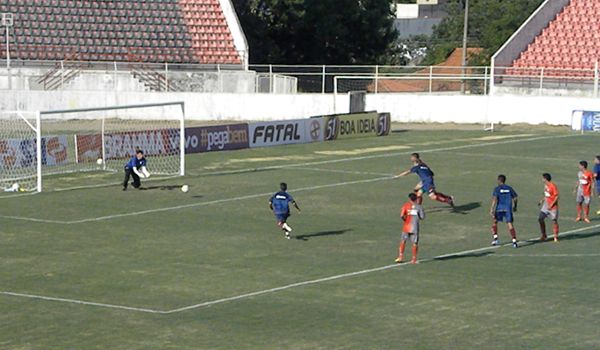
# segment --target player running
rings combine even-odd
[[[277,225],[282,229],[287,239],[291,239],[291,235],[292,229],[287,223],[287,219],[291,216],[289,204],[292,203],[296,209],[300,212],[301,211],[295,200],[293,198],[287,191],[287,183],[280,183],[280,191],[274,194],[269,201],[269,205],[275,216],[277,221]]]
[[[542,207],[539,216],[539,223],[541,231],[541,235],[540,240],[544,242],[547,238],[545,221],[546,217],[552,219],[553,225],[554,241],[558,243],[559,227],[558,223],[559,209],[558,205],[559,197],[559,192],[557,186],[552,182],[552,178],[549,173],[545,173],[542,175],[544,186],[544,198],[539,203]]]
[[[397,175],[396,178],[405,176],[414,173],[418,175],[420,179],[420,181],[415,188],[415,192],[417,195],[417,204],[422,204],[422,197],[423,193],[427,193],[430,198],[437,201],[448,204],[454,208],[454,196],[448,196],[435,190],[434,177],[433,171],[420,159],[420,155],[417,153],[411,153],[411,161],[414,163],[412,168]]]
[[[594,163],[595,163],[593,170],[593,176],[595,180],[594,184],[596,193],[597,196],[600,197],[600,154],[595,157]],[[595,214],[600,215],[600,210]]]
[[[420,226],[420,221],[426,217],[422,206],[418,202],[418,196],[414,193],[410,193],[408,197],[411,199],[402,206],[400,215],[403,221],[404,221],[401,238],[401,242],[399,246],[399,255],[395,262],[398,263],[402,263],[405,249],[406,241],[411,240],[412,244],[412,255],[411,264],[416,264],[417,262],[418,245]]]
[[[136,154],[131,158],[124,168],[125,175],[123,183],[123,191],[127,191],[128,184],[130,177],[134,177],[133,178],[132,186],[137,189],[141,187],[140,177],[146,177],[140,173],[142,167],[146,167],[147,162],[145,158],[142,150],[136,150]]]
[[[579,164],[578,180],[574,192],[576,194],[577,212],[577,216],[575,220],[577,222],[582,221],[582,209],[584,214],[583,219],[586,223],[590,223],[589,217],[590,205],[592,193],[592,188],[594,176],[592,172],[588,170],[588,161],[580,161]]]
[[[498,185],[494,190],[492,196],[493,196],[490,210],[490,214],[492,217],[492,231],[493,237],[492,246],[496,246],[499,245],[498,232],[498,222],[506,222],[512,239],[512,245],[515,249],[518,247],[516,231],[513,225],[513,213],[517,211],[518,195],[511,186],[506,185],[506,175],[499,175],[497,179]]]

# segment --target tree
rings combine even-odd
[[[533,12],[544,0],[470,0],[468,41],[470,47],[480,47],[484,50],[478,55],[470,59],[470,65],[485,65],[489,64],[491,57]],[[448,15],[434,30],[425,64],[436,64],[445,60],[453,49],[461,46],[463,32],[464,10],[464,0],[451,0],[448,4]]]
[[[394,18],[391,0],[234,0],[234,4],[250,45],[250,61],[258,63],[302,64],[380,64],[393,63],[397,56],[396,40],[397,33],[393,26]]]

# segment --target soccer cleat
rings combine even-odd
[[[559,241],[558,237],[554,237],[554,242],[556,243],[560,242]]]
[[[413,257],[410,262],[410,263],[414,265],[414,264],[418,264],[418,260],[417,259]]]
[[[546,241],[547,237],[545,234],[542,234],[540,238],[541,243],[542,242]]]
[[[455,198],[454,196],[450,196],[449,206],[450,205],[453,209],[455,206]]]
[[[494,239],[491,243],[492,246],[498,246],[500,243],[498,239]]]
[[[403,262],[403,258],[401,257],[399,257],[395,259],[395,263],[400,264]]]
[[[578,216],[575,218],[575,222],[578,222],[582,220],[580,216]]]
[[[585,217],[583,221],[586,223],[591,223],[590,219],[586,217],[586,219]]]
[[[285,238],[289,240],[291,239],[291,237],[290,233],[286,231],[285,234]]]
[[[599,210],[595,213],[598,215],[600,215],[600,210]]]
[[[514,248],[518,248],[518,242],[515,240],[513,240],[512,243],[512,247]]]
[[[125,187],[121,190],[126,191],[128,189]]]

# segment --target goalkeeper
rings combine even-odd
[[[135,154],[124,167],[125,175],[123,183],[123,191],[127,191],[128,183],[131,176],[133,179],[132,186],[135,188],[140,188],[141,184],[140,178],[148,177],[146,167],[147,162],[144,156],[143,151],[138,149]]]

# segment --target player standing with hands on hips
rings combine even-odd
[[[544,242],[547,238],[545,221],[546,217],[552,219],[553,225],[554,241],[558,242],[559,229],[558,220],[559,212],[558,208],[559,192],[557,186],[552,181],[552,176],[548,173],[543,173],[542,178],[544,185],[544,198],[539,203],[542,207],[539,216],[539,222],[541,233],[540,241]]]
[[[408,197],[410,200],[402,206],[400,216],[404,222],[399,249],[399,255],[395,262],[399,264],[403,262],[403,259],[406,243],[410,239],[412,243],[412,255],[411,264],[417,264],[418,245],[420,229],[420,221],[426,217],[422,206],[418,202],[418,196],[414,193],[410,193]]]
[[[133,157],[129,161],[124,168],[125,175],[123,183],[123,191],[127,191],[128,184],[130,177],[133,177],[132,187],[140,189],[141,184],[140,178],[145,178],[149,176],[149,174],[146,169],[147,162],[144,156],[143,151],[138,149]]]
[[[586,223],[590,223],[589,217],[590,205],[592,193],[592,188],[594,176],[592,172],[588,170],[588,161],[579,161],[579,167],[578,178],[576,186],[574,190],[574,194],[576,195],[577,213],[576,222],[582,221],[582,210],[583,212],[583,219]]]
[[[298,205],[291,195],[287,191],[287,183],[280,183],[280,191],[276,193],[270,198],[269,205],[275,216],[277,221],[277,225],[281,228],[285,235],[286,239],[291,239],[290,233],[292,232],[292,228],[287,224],[287,219],[291,216],[289,203],[293,204],[296,209],[300,212],[301,211]]]

